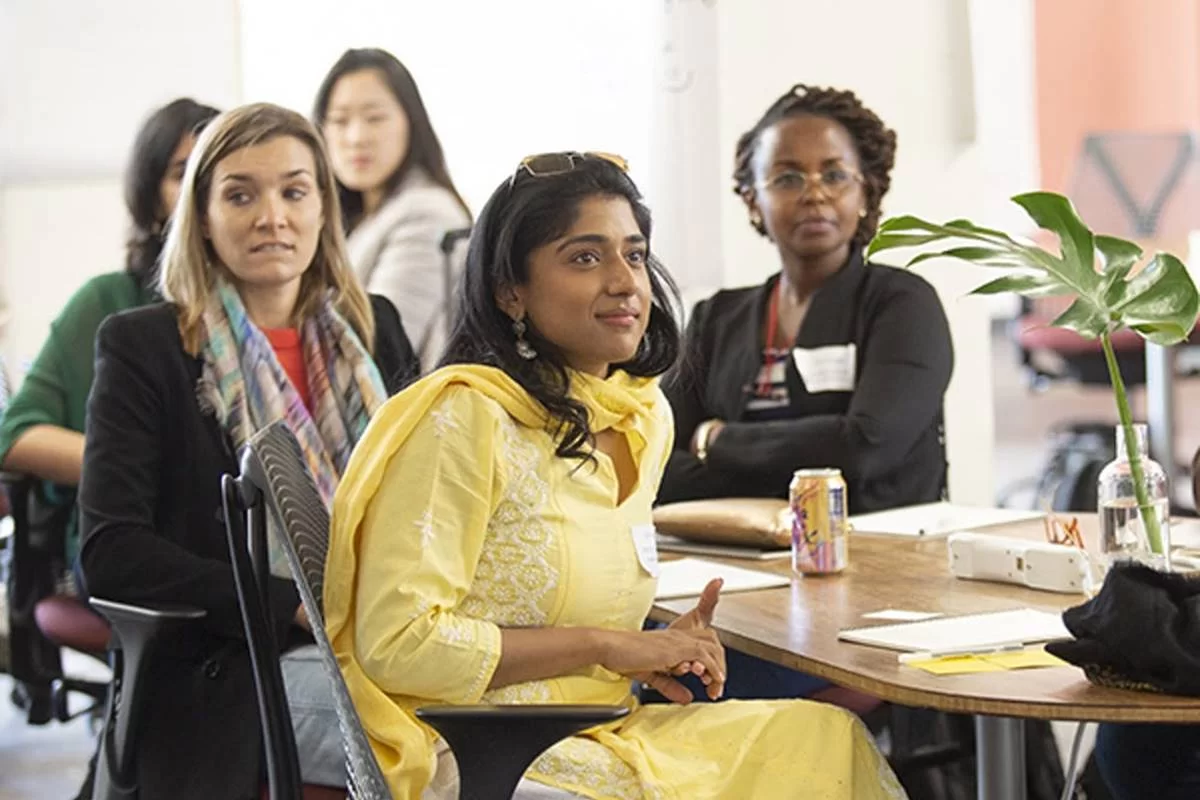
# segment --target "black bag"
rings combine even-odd
[[[1064,623],[1074,639],[1051,642],[1046,645],[1047,651],[1083,669],[1089,680],[1097,684],[1200,697],[1200,579],[1179,574],[1162,572],[1134,562],[1120,562],[1110,569],[1098,594],[1083,604],[1067,610],[1063,615]]]

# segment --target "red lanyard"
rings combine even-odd
[[[757,392],[759,397],[769,397],[772,384],[772,369],[777,360],[774,346],[778,325],[778,309],[782,278],[776,283],[769,302],[765,333],[765,341],[763,353],[764,364]]]

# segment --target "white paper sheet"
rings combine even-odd
[[[1012,610],[846,630],[838,634],[840,640],[900,651],[935,651],[994,647],[1014,643],[1030,644],[1070,637],[1059,613],[1024,608]]]
[[[849,520],[854,532],[889,534],[907,536],[945,536],[951,533],[975,530],[1005,524],[1040,519],[1044,516],[1043,512],[1024,510],[977,507],[940,502],[905,507],[891,510],[851,516]]]
[[[655,599],[662,600],[699,596],[710,581],[716,578],[724,578],[723,593],[789,586],[790,576],[756,571],[696,558],[683,558],[678,560],[662,562]]]

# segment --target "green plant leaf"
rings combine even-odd
[[[941,251],[920,254],[909,261],[908,266],[913,266],[924,261],[939,258],[954,258],[970,262],[980,266],[1008,268],[1022,268],[1026,266],[1019,257],[1008,251],[989,247],[969,246],[962,246]]]
[[[1100,278],[1095,269],[1095,255],[1094,236],[1078,216],[1069,200],[1061,195],[1048,192],[1033,192],[1018,195],[1012,198],[1041,227],[1058,235],[1062,250],[1061,262],[1065,275],[1071,282],[1090,293],[1100,284]]]
[[[955,219],[944,224],[946,228],[966,230],[978,234],[995,237],[1011,242],[1013,241],[1009,235],[1000,231],[983,227],[964,219]]]
[[[1147,339],[1159,344],[1174,344],[1186,338],[1195,326],[1200,307],[1200,295],[1185,265],[1173,255],[1159,252],[1142,271],[1125,283],[1121,302],[1111,308],[1114,319],[1120,324],[1131,328]]]
[[[916,229],[931,232],[938,232],[938,226],[927,222],[913,215],[902,215],[897,217],[893,217],[886,220],[880,225],[879,234],[889,233],[895,231]]]
[[[1139,261],[1143,253],[1142,248],[1133,242],[1104,234],[1097,234],[1094,238],[1095,249],[1101,254],[1104,262],[1104,275],[1115,269],[1124,267],[1126,271]]]
[[[1001,277],[988,282],[970,292],[974,295],[987,295],[1011,292],[1026,296],[1045,296],[1049,293],[1055,293],[1059,290],[1070,291],[1057,282],[1040,275],[1018,274],[1013,274]]]
[[[1106,306],[1118,306],[1124,299],[1128,288],[1127,277],[1142,255],[1141,247],[1129,241],[1105,235],[1096,235],[1095,240],[1096,250],[1100,253],[1104,263],[1102,274],[1101,292]]]
[[[892,233],[885,233],[881,231],[868,246],[867,254],[868,258],[878,252],[891,249],[917,246],[933,242],[945,237],[937,233],[906,234]]]
[[[1093,339],[1098,337],[1109,328],[1109,322],[1104,314],[1099,311],[1087,298],[1079,297],[1061,314],[1049,324],[1053,326],[1073,330],[1086,337]]]

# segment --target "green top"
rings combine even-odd
[[[51,325],[50,333],[16,393],[11,399],[0,421],[0,462],[4,459],[15,442],[27,429],[40,424],[54,425],[82,433],[84,429],[87,401],[94,375],[94,344],[99,325],[111,314],[154,302],[158,299],[152,291],[144,288],[139,278],[126,272],[112,272],[92,278],[77,291]],[[76,489],[46,483],[47,496],[56,502],[72,506]],[[79,545],[76,515],[72,514],[67,532],[66,557],[73,562]]]

